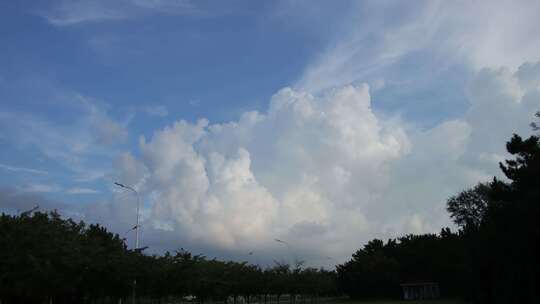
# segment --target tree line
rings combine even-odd
[[[540,296],[537,294],[540,281],[540,140],[538,136],[522,137],[515,135],[506,143],[507,151],[513,158],[498,164],[506,179],[502,180],[494,177],[490,182],[480,183],[449,198],[446,207],[458,229],[455,233],[446,228],[441,230],[440,234],[409,235],[385,242],[377,239],[370,241],[353,255],[351,260],[337,267],[338,287],[344,292],[355,298],[399,298],[401,294],[400,283],[408,282],[431,281],[439,283],[442,296],[466,299],[476,303],[537,303]],[[540,130],[539,125],[532,123],[533,130]],[[540,117],[540,111],[535,116]]]
[[[266,268],[244,262],[222,261],[191,253],[182,249],[175,252],[161,255],[147,255],[138,250],[129,250],[123,239],[98,224],[87,224],[63,218],[56,212],[25,212],[19,215],[1,214],[0,219],[0,299],[1,304],[20,303],[114,303],[125,302],[135,290],[138,298],[144,298],[146,302],[159,303],[169,297],[179,298],[189,296],[200,304],[208,300],[223,301],[227,299],[235,304],[239,298],[248,303],[255,298],[261,303],[279,302],[281,296],[286,294],[293,304],[298,295],[311,303],[316,297],[336,294],[335,271],[305,267],[299,262],[294,265],[276,262],[274,266]]]
[[[389,239],[386,243],[379,239],[373,239],[352,255],[352,260],[337,266],[338,285],[343,292],[356,299],[401,298],[402,294],[400,284],[408,282],[438,282],[442,287],[442,296],[447,298],[462,297],[462,293],[467,287],[465,274],[467,270],[465,261],[466,257],[461,233],[454,233],[446,228],[441,230],[440,234],[408,235],[395,239]]]
[[[351,260],[337,266],[335,271],[303,267],[301,262],[291,266],[282,262],[266,268],[244,262],[221,261],[181,250],[161,255],[146,255],[140,250],[129,250],[123,239],[98,224],[90,225],[61,217],[57,212],[25,212],[17,215],[1,214],[0,219],[0,300],[1,304],[16,303],[111,303],[125,302],[135,289],[138,296],[157,303],[169,297],[193,296],[199,304],[209,300],[236,302],[241,298],[249,302],[254,298],[259,303],[268,303],[285,295],[294,303],[297,294],[310,301],[319,296],[345,294],[357,299],[380,298],[399,298],[401,294],[400,284],[405,282],[430,281],[439,283],[442,296],[467,299],[477,303],[534,303],[538,301],[537,288],[540,284],[540,139],[536,135],[526,139],[515,134],[505,145],[512,158],[499,164],[506,180],[496,178],[460,192],[448,199],[447,210],[459,229],[454,232],[445,227],[438,234],[408,235],[385,241],[377,239],[370,241],[352,255]],[[538,130],[539,126],[532,124],[533,129]]]

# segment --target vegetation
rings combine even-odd
[[[99,225],[87,225],[83,222],[77,223],[70,219],[63,219],[57,212],[47,213],[36,212],[17,215],[2,214],[0,218],[0,264],[0,299],[2,304],[17,303],[42,303],[50,301],[54,303],[117,303],[131,295],[135,279],[137,295],[158,303],[163,299],[170,296],[182,297],[194,295],[200,304],[207,300],[224,300],[231,296],[233,303],[241,296],[249,302],[255,296],[265,303],[270,294],[279,296],[284,294],[299,295],[310,298],[335,294],[335,272],[322,269],[302,268],[300,262],[293,268],[286,264],[277,263],[274,267],[263,269],[256,265],[250,265],[244,262],[226,262],[208,259],[200,255],[194,255],[184,250],[157,256],[150,256],[127,249],[124,240]]]
[[[335,300],[331,300],[324,303],[327,304],[461,304],[468,303],[458,299],[440,299],[418,300],[413,301],[409,300],[399,300],[391,299],[383,300],[385,299],[363,300],[348,300],[339,299]]]
[[[354,254],[351,260],[337,267],[338,285],[342,291],[354,298],[366,299],[373,298],[400,298],[400,282],[434,281],[440,283],[442,296],[467,299],[477,303],[533,303],[537,297],[536,292],[539,285],[540,269],[540,195],[540,138],[535,136],[524,139],[515,134],[506,146],[509,153],[515,157],[500,164],[500,168],[506,177],[507,182],[494,178],[490,183],[481,183],[450,198],[447,203],[447,209],[460,230],[454,234],[448,228],[442,229],[439,235],[410,235],[385,242],[376,239],[369,242]],[[538,130],[537,125],[533,124],[534,129]]]
[[[507,180],[503,181],[495,178],[489,183],[481,183],[450,198],[447,203],[447,209],[460,230],[453,232],[445,227],[439,234],[409,235],[385,241],[374,239],[354,253],[351,260],[337,267],[335,271],[302,267],[301,262],[294,266],[279,263],[267,269],[241,262],[210,260],[200,255],[194,255],[182,249],[176,252],[150,256],[127,248],[123,239],[97,224],[89,225],[60,217],[59,213],[26,212],[19,215],[1,214],[0,222],[0,303],[116,303],[127,298],[135,288],[138,295],[158,303],[170,296],[181,297],[193,295],[200,304],[208,300],[229,300],[236,304],[239,298],[267,303],[270,297],[277,299],[287,294],[293,303],[299,294],[311,300],[315,297],[342,294],[358,299],[378,299],[401,298],[400,283],[412,281],[431,281],[440,283],[442,297],[467,299],[477,303],[532,303],[537,298],[536,291],[539,285],[540,267],[540,164],[540,138],[535,136],[524,139],[515,134],[506,145],[508,152],[515,157],[499,165]]]
[[[338,279],[339,285],[343,292],[357,299],[390,298],[401,298],[402,294],[400,283],[406,282],[433,281],[444,286],[442,297],[459,297],[466,287],[463,274],[466,273],[464,249],[460,234],[452,233],[447,227],[438,235],[433,234],[419,235],[409,235],[396,239],[389,240],[385,243],[381,240],[376,239],[369,242],[361,249],[354,253],[352,259],[342,265],[337,266]]]

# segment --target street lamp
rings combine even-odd
[[[136,231],[136,236],[134,252],[140,252],[143,250],[139,250],[139,220],[140,202],[139,193],[133,188],[129,186],[116,182],[114,182],[115,185],[122,188],[127,189],[135,193],[137,200],[137,210],[136,225],[134,228]],[[136,279],[134,279],[133,284],[133,288],[132,303],[135,304],[136,302]]]
[[[287,249],[288,249],[289,253],[294,260],[292,262],[296,263],[297,261],[298,263],[298,259],[296,255],[293,251],[289,243],[288,242],[275,238],[277,239],[273,239],[277,242],[286,245]]]
[[[139,193],[133,188],[117,182],[114,182],[115,185],[125,189],[127,189],[131,191],[136,195],[137,201],[137,211],[136,222],[136,226],[131,229],[135,229],[136,231],[135,249],[136,251],[139,247],[139,218],[140,202]]]
[[[289,243],[285,241],[278,239],[274,239],[275,241],[286,245],[288,249],[292,251],[292,250]]]

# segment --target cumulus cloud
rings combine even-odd
[[[254,262],[267,263],[275,259],[305,258],[309,265],[325,265],[345,259],[364,242],[374,237],[387,238],[409,233],[437,232],[441,227],[451,224],[444,208],[445,200],[457,191],[498,174],[497,163],[505,158],[504,143],[513,133],[527,134],[529,122],[540,105],[540,71],[538,63],[527,63],[515,70],[504,68],[485,68],[476,73],[467,90],[470,106],[463,116],[447,120],[427,129],[416,127],[413,123],[373,111],[369,86],[364,84],[343,86],[312,94],[306,91],[288,88],[282,89],[271,98],[266,112],[244,112],[238,120],[214,124],[203,118],[195,122],[178,121],[139,140],[139,151],[125,152],[118,155],[107,178],[133,186],[139,192],[142,205],[142,241],[154,250],[185,248],[218,254],[222,257],[243,258],[242,252],[257,251]],[[122,234],[134,225],[137,199],[136,194],[115,189],[113,198],[85,206],[62,206],[63,212],[91,222],[97,221]],[[62,151],[60,137],[69,138],[65,130],[53,128],[46,121],[24,120],[27,138],[53,139],[45,151]],[[83,187],[64,187],[36,182],[13,192],[1,194],[10,199],[53,191],[70,194],[92,194],[94,189]],[[89,109],[87,122],[89,126],[105,114]],[[289,246],[274,242],[275,237],[287,241]],[[81,138],[96,142],[95,135]],[[2,112],[4,123],[11,116]],[[9,120],[15,126],[21,121]]]
[[[245,112],[235,121],[216,123],[203,119],[194,122],[178,121],[139,140],[139,150],[119,154],[110,178],[132,186],[138,191],[143,207],[143,243],[154,249],[201,248],[211,252],[241,256],[241,252],[255,251],[269,261],[288,250],[312,265],[330,263],[328,255],[341,262],[366,241],[374,237],[387,238],[409,233],[434,232],[451,223],[444,208],[445,199],[458,191],[499,174],[497,163],[505,158],[504,143],[514,132],[527,135],[529,122],[540,106],[540,86],[539,40],[535,39],[537,2],[523,1],[528,5],[517,6],[505,1],[398,3],[363,2],[351,10],[356,16],[343,19],[351,30],[339,37],[307,67],[293,87],[280,90],[271,99],[265,112]],[[413,85],[417,77],[431,77],[439,71],[457,65],[470,73],[472,79],[466,90],[468,106],[464,112],[425,128],[373,108],[368,81],[374,90],[383,91],[397,80]],[[0,112],[0,118],[28,133],[24,140],[39,143],[46,155],[61,159],[97,152],[89,147],[98,142],[99,146],[109,146],[126,138],[125,126],[114,121],[103,111],[90,107],[82,125],[97,132],[85,133],[88,128],[60,130],[45,122]],[[105,223],[115,231],[125,231],[134,225],[137,198],[135,194],[116,189],[111,200],[89,205],[81,212],[85,218]],[[128,18],[114,9],[83,10],[77,15],[77,8],[70,8],[49,21],[60,26],[90,21]],[[412,73],[403,67],[418,66],[417,62],[426,62],[421,73]],[[166,2],[156,1],[137,6],[154,8]],[[285,249],[275,238],[284,240],[290,245]],[[396,68],[401,74],[384,73]]]
[[[277,252],[275,238],[287,240],[295,255],[319,264],[329,263],[327,255],[342,260],[362,243],[373,237],[393,237],[406,233],[436,232],[442,227],[451,224],[444,208],[445,200],[457,191],[498,174],[497,161],[505,158],[504,143],[513,132],[527,134],[528,123],[539,104],[538,76],[531,64],[525,64],[515,72],[508,69],[484,69],[478,72],[468,88],[470,108],[462,118],[445,121],[429,129],[421,129],[399,119],[375,114],[371,108],[371,99],[368,85],[346,86],[316,94],[285,88],[272,96],[267,113],[245,112],[237,121],[215,124],[203,119],[194,123],[179,121],[155,133],[149,139],[141,137],[139,158],[125,152],[116,162],[117,178],[136,187],[146,204],[144,221],[147,233],[153,237],[146,242],[169,248],[179,244],[201,244],[213,250]],[[124,206],[133,214],[135,205],[123,202],[115,207]],[[168,243],[164,244],[161,234],[167,235]]]
[[[377,204],[374,193],[382,190],[387,182],[385,176],[393,163],[408,152],[410,144],[404,130],[394,123],[380,122],[370,109],[370,97],[367,85],[348,86],[330,91],[320,97],[286,88],[280,91],[272,99],[267,113],[248,112],[243,114],[239,121],[221,124],[211,124],[203,119],[194,124],[182,121],[155,133],[149,140],[140,138],[141,157],[137,158],[125,153],[117,162],[119,178],[135,185],[151,204],[151,211],[146,221],[156,229],[174,227],[181,239],[195,240],[227,249],[237,248],[270,247],[275,237],[294,240],[304,248],[315,249],[324,240],[344,245],[355,233],[366,234],[371,229],[363,207]]]

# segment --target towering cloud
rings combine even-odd
[[[392,164],[407,152],[410,144],[403,129],[393,122],[381,122],[370,108],[370,98],[367,85],[349,86],[329,91],[319,97],[287,88],[278,92],[272,99],[267,113],[247,112],[238,121],[222,124],[210,124],[205,119],[193,124],[181,121],[154,133],[150,139],[140,138],[141,157],[137,159],[126,153],[118,162],[122,180],[130,181],[138,187],[151,205],[151,213],[146,220],[157,229],[175,229],[181,236],[230,248],[268,245],[276,237],[295,240],[308,246],[319,246],[321,240],[341,242],[350,235],[349,231],[368,232],[370,222],[365,216],[364,207],[377,205],[376,195],[387,187],[387,175]]]
[[[11,199],[19,194],[33,199],[38,193],[90,194],[102,201],[85,204],[59,204],[62,209],[130,236],[135,220],[135,194],[115,189],[111,199],[102,186],[117,181],[137,188],[142,202],[142,242],[153,250],[185,248],[223,257],[246,258],[245,253],[255,251],[260,263],[291,256],[305,259],[312,266],[342,261],[368,239],[436,231],[451,224],[445,210],[445,200],[458,191],[498,174],[498,162],[506,158],[504,143],[514,132],[527,135],[534,113],[540,109],[540,43],[537,36],[539,1],[446,1],[401,2],[395,1],[342,2],[342,9],[334,15],[308,1],[279,2],[279,13],[265,11],[274,5],[264,5],[253,15],[246,11],[247,20],[233,14],[225,18],[192,20],[172,18],[163,23],[163,15],[222,16],[212,4],[212,11],[190,1],[109,1],[77,2],[61,0],[37,12],[55,29],[50,33],[85,33],[82,40],[107,52],[115,37],[130,38],[116,46],[108,64],[120,75],[119,86],[90,86],[82,90],[109,99],[110,105],[72,92],[45,99],[60,100],[71,110],[53,119],[55,112],[26,114],[17,108],[0,110],[0,127],[10,131],[0,134],[0,139],[22,151],[37,150],[31,157],[37,164],[26,164],[24,156],[19,162],[0,164],[1,171],[31,175],[35,181],[16,190],[0,190],[0,195]],[[240,113],[237,120],[217,123],[206,119],[170,122],[174,115],[213,114],[215,104],[224,104],[234,96],[259,96],[268,92],[255,85],[244,91],[241,73],[269,73],[269,79],[289,79],[299,72],[289,88],[280,89],[270,100],[265,110]],[[258,61],[242,61],[256,52],[262,57],[272,54],[283,58],[298,51],[305,60],[286,67],[263,64],[254,69],[236,69],[237,59],[245,66]],[[201,94],[226,75],[238,90],[221,90],[224,100],[208,102],[214,95]],[[178,113],[173,100],[184,93],[202,101],[195,111]],[[139,24],[157,37],[123,35],[125,22]],[[237,37],[221,30],[244,23],[255,26],[248,36]],[[98,64],[70,85],[87,84],[101,73]],[[228,42],[235,47],[218,56],[207,41]],[[59,177],[33,155],[43,156],[44,164],[56,164],[69,174]],[[150,84],[146,93],[120,91],[146,81]],[[138,98],[158,101],[164,105],[136,105]],[[141,58],[141,69],[131,70],[135,58]],[[267,44],[252,41],[257,34],[263,36]],[[309,38],[294,23],[310,29]],[[205,68],[224,59],[228,64]],[[152,16],[161,20],[146,27]],[[15,208],[0,197],[0,204]],[[132,137],[144,133],[137,144]],[[325,29],[315,24],[333,24]],[[189,86],[190,92],[175,92]],[[269,80],[269,86],[283,83]],[[114,157],[114,170],[108,167]],[[32,81],[31,91],[38,90]],[[192,35],[194,39],[180,39]]]
[[[267,113],[245,112],[238,121],[214,125],[203,119],[193,123],[181,121],[156,132],[150,139],[140,138],[140,158],[125,153],[118,161],[120,179],[132,183],[139,189],[148,205],[148,212],[145,217],[146,229],[175,233],[177,242],[197,242],[223,250],[247,250],[253,248],[270,252],[275,247],[274,238],[285,239],[295,246],[294,252],[315,263],[322,263],[325,256],[344,257],[370,237],[389,237],[404,233],[436,231],[449,222],[444,210],[445,199],[460,189],[497,174],[497,161],[504,158],[504,142],[512,132],[527,132],[527,125],[540,101],[533,65],[527,64],[514,73],[507,69],[486,69],[479,72],[469,88],[471,106],[463,118],[443,122],[427,130],[417,129],[398,119],[375,114],[372,108],[368,85],[348,86],[329,90],[317,95],[285,88],[272,97]]]

